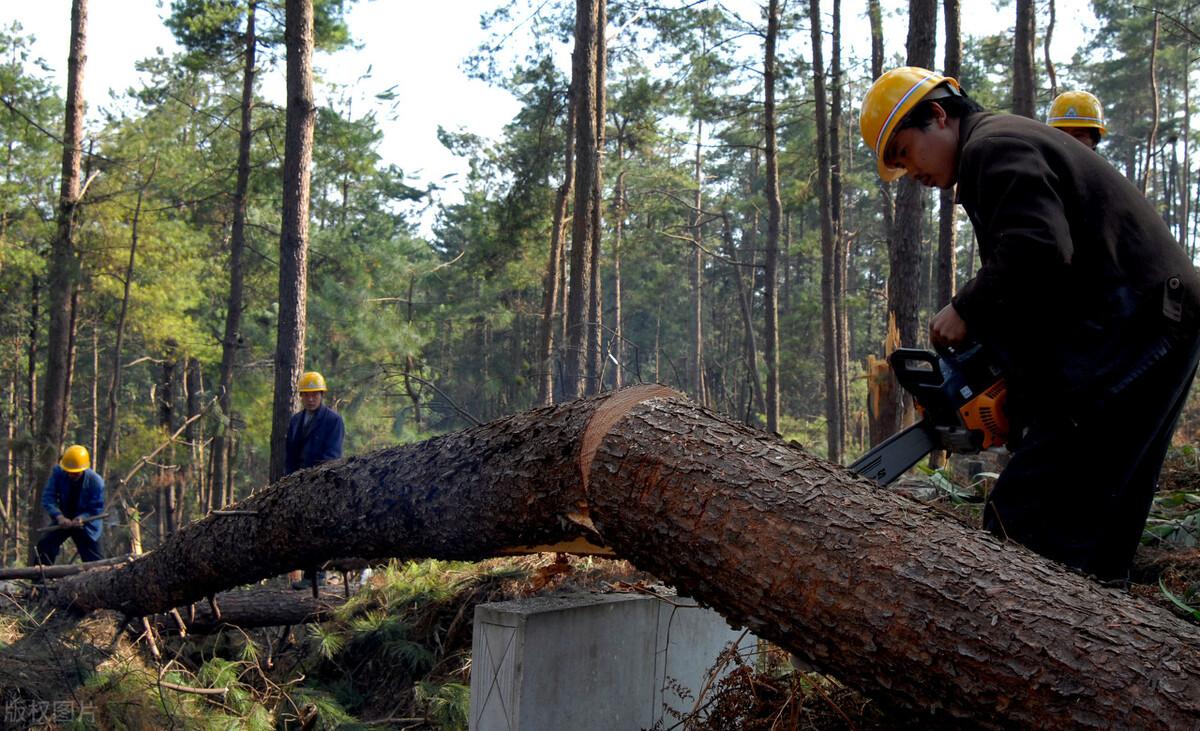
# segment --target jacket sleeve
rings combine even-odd
[[[80,511],[80,517],[86,517],[98,515],[104,512],[105,500],[105,482],[99,474],[92,472],[88,476],[87,489],[81,499]]]
[[[341,458],[344,435],[344,422],[340,415],[330,409],[328,413],[331,418],[327,431],[321,443],[321,453],[315,457],[314,463],[320,463]]]
[[[1062,304],[1068,280],[1065,276],[1074,251],[1066,209],[1060,192],[1064,184],[1035,145],[1014,136],[996,136],[968,145],[963,149],[959,183],[966,194],[962,199],[971,217],[984,261],[975,277],[964,285],[954,299],[954,307],[972,331],[987,333],[1030,318],[1053,316],[1049,309]]]
[[[52,469],[43,489],[42,496],[42,505],[52,520],[63,513],[58,505],[58,496],[56,493],[56,470]]]

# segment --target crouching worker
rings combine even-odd
[[[100,542],[103,519],[87,520],[103,513],[105,502],[105,485],[103,479],[90,468],[90,457],[86,447],[74,444],[67,449],[47,480],[42,493],[42,505],[57,528],[48,532],[37,544],[36,548],[39,564],[53,565],[61,546],[68,538],[72,539],[83,562],[101,560]]]
[[[983,265],[930,322],[930,342],[937,347],[953,346],[971,337],[999,357],[1006,376],[1013,456],[986,499],[984,527],[1055,560],[1105,580],[1125,580],[1143,532],[1164,458],[1200,356],[1200,277],[1154,207],[1124,176],[1091,150],[1051,127],[1020,116],[987,113],[964,93],[956,80],[913,66],[882,74],[865,96],[861,116],[862,138],[875,152],[879,175],[889,181],[907,175],[925,186],[952,189],[972,222]]]

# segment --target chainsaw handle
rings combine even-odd
[[[888,361],[902,387],[911,393],[918,389],[926,387],[937,387],[941,385],[944,379],[939,364],[939,356],[931,351],[913,348],[898,348],[888,356]]]

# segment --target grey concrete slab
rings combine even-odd
[[[665,706],[684,711],[691,709],[720,651],[741,637],[746,647],[753,648],[754,638],[729,628],[720,616],[685,599],[664,599],[636,594],[575,594],[478,605],[474,620],[470,729],[474,731],[614,731],[647,729],[665,715]]]

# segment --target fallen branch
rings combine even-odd
[[[0,580],[15,579],[58,578],[77,574],[98,568],[114,566],[130,562],[135,559],[132,554],[79,564],[68,564],[48,566],[38,566],[0,569]]]

